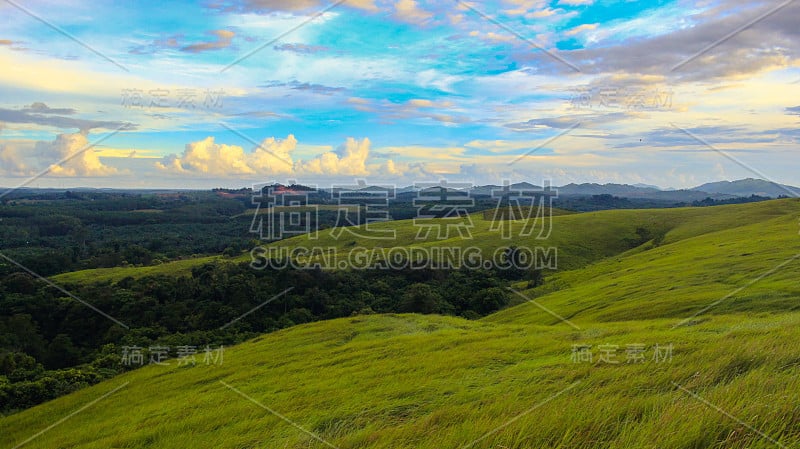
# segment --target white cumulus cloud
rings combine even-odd
[[[88,131],[83,132],[58,134],[53,141],[6,141],[0,144],[0,173],[16,176],[30,176],[48,168],[50,175],[69,177],[74,176],[88,177],[116,175],[120,173],[119,169],[103,164],[97,152],[88,141]]]
[[[219,143],[211,136],[199,141],[187,144],[182,154],[168,156],[154,164],[159,169],[176,173],[217,176],[286,174],[286,175],[365,176],[372,174],[400,174],[401,167],[390,160],[380,163],[369,163],[371,144],[368,138],[361,139],[349,138],[334,151],[326,151],[306,160],[292,158],[298,142],[292,134],[285,139],[266,138],[257,146],[247,153],[241,146]]]

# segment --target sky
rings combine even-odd
[[[582,182],[644,184],[673,188],[693,187],[706,182],[754,177],[800,186],[798,148],[800,112],[800,1],[629,0],[495,0],[468,2],[453,0],[245,0],[102,2],[63,0],[0,0],[0,187],[237,188],[273,182],[326,186],[357,182],[403,185],[444,180],[480,185],[524,181],[560,185]]]

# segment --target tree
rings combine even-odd
[[[536,268],[531,270],[530,274],[530,278],[528,281],[528,288],[534,288],[539,286],[544,283],[544,279],[543,270],[538,268]]]
[[[480,314],[487,314],[500,309],[508,303],[508,298],[506,292],[502,289],[498,287],[491,287],[493,288],[484,289],[476,293],[473,297],[471,303],[471,309]]]
[[[406,292],[403,294],[400,306],[401,311],[427,314],[440,312],[439,302],[441,301],[441,296],[433,290],[429,284],[416,283],[407,288]]]
[[[65,334],[58,334],[51,342],[48,347],[46,360],[48,368],[62,368],[75,365],[77,363],[80,352],[73,344],[69,336]]]
[[[503,257],[504,258],[503,262],[504,266],[502,266],[500,276],[506,279],[515,280],[522,279],[526,274],[525,264],[523,258],[525,257],[522,253],[521,249],[512,245],[504,250]]]

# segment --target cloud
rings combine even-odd
[[[244,152],[241,147],[232,145],[216,144],[214,138],[210,136],[203,140],[187,144],[183,153],[180,157],[170,156],[163,162],[157,162],[156,166],[161,169],[171,169],[178,172],[195,172],[212,175],[247,174],[254,172],[244,161]]]
[[[300,54],[313,54],[321,52],[325,52],[331,50],[327,47],[323,46],[308,45],[300,43],[285,43],[287,44],[277,45],[272,48],[277,51],[285,51],[292,52]]]
[[[388,120],[423,119],[428,119],[447,124],[466,123],[473,121],[470,117],[456,107],[452,102],[444,100],[440,101],[425,99],[411,99],[401,103],[392,102],[387,100],[378,101],[374,102],[364,98],[352,97],[347,100],[356,110],[380,114],[384,118]]]
[[[298,171],[305,173],[327,175],[346,175],[363,176],[369,174],[366,166],[366,162],[370,152],[370,142],[367,137],[360,141],[353,138],[348,138],[345,143],[338,148],[336,152],[326,152],[307,162],[301,161],[298,164]]]
[[[74,128],[86,132],[93,129],[99,128],[115,130],[117,129],[130,130],[135,129],[136,125],[125,122],[92,120],[80,119],[69,117],[65,117],[62,115],[72,115],[76,113],[75,109],[67,108],[50,109],[45,103],[37,102],[20,110],[6,109],[0,108],[0,121],[8,123],[29,124],[48,126],[65,129]]]
[[[25,157],[24,149],[12,142],[4,141],[0,143],[0,173],[15,176],[27,176],[35,173],[35,169],[28,164]]]
[[[213,30],[207,33],[208,34],[216,37],[216,40],[194,44],[182,47],[180,50],[184,52],[197,53],[224,49],[230,47],[235,33],[229,30],[220,29],[218,30]]]
[[[293,155],[299,143],[292,134],[281,140],[272,137],[265,139],[253,151],[247,152],[240,146],[217,143],[211,136],[199,141],[187,144],[182,155],[169,155],[154,165],[160,170],[183,174],[197,174],[215,176],[262,175],[280,174],[326,176],[365,176],[375,173],[379,174],[400,173],[402,165],[389,160],[383,163],[369,163],[371,143],[367,138],[360,140],[349,138],[334,151],[326,151],[308,160],[294,160]]]
[[[716,152],[716,150],[723,150],[727,152],[750,151],[745,146],[749,144],[755,144],[760,146],[767,145],[775,142],[776,135],[781,134],[781,130],[754,131],[742,126],[718,126],[700,126],[686,127],[681,129],[670,126],[666,126],[640,133],[641,142],[637,141],[617,144],[614,148],[636,148],[640,147],[667,148],[679,151],[689,151]],[[711,144],[714,148],[709,147],[704,143],[685,133],[690,133]]]
[[[259,146],[254,151],[252,155],[252,164],[255,170],[260,172],[277,173],[291,173],[293,170],[293,166],[291,153],[297,148],[297,140],[291,133],[286,139],[280,140],[271,137],[263,140]]]
[[[275,12],[287,12],[295,14],[312,14],[327,6],[327,3],[317,0],[223,0],[211,6],[223,12],[234,13],[248,13],[267,14]],[[379,8],[375,5],[374,0],[347,0],[341,5],[358,9],[375,12]]]
[[[129,50],[129,53],[142,55],[147,54],[152,54],[167,49],[174,49],[180,47],[179,41],[185,36],[179,33],[159,38],[154,40],[148,44],[134,47]]]
[[[5,141],[0,144],[0,172],[7,175],[18,176],[31,176],[45,169],[50,168],[48,175],[68,177],[78,176],[85,177],[95,177],[116,175],[121,172],[115,168],[105,165],[99,160],[99,155],[88,139],[88,131],[69,134],[60,134],[52,141]]]
[[[603,25],[592,31],[592,38],[602,45],[560,51],[558,55],[578,66],[584,74],[631,73],[638,74],[664,74],[674,81],[706,81],[718,79],[738,79],[766,71],[789,67],[797,62],[800,51],[796,44],[800,37],[800,29],[796,25],[800,20],[800,3],[789,3],[777,13],[768,16],[737,32],[746,23],[774,9],[775,5],[735,0],[721,3],[708,11],[701,11],[708,6],[701,4],[677,12],[685,15],[673,26],[665,28],[661,25],[669,22],[659,15]],[[515,59],[526,66],[534,68],[537,73],[573,73],[571,68],[556,61],[541,52],[531,52],[521,46],[512,53]],[[638,23],[636,29],[627,29],[628,22]],[[660,33],[650,32],[656,27]]]
[[[431,100],[425,99],[412,99],[407,102],[408,105],[419,108],[438,108],[436,107],[447,108],[452,107],[452,103],[448,102],[443,102],[439,103]]]
[[[317,94],[326,95],[331,95],[338,92],[342,92],[348,89],[341,87],[335,87],[305,82],[301,82],[294,80],[288,83],[282,82],[274,82],[258,87],[270,88],[285,87],[294,90],[306,91]]]
[[[525,15],[529,14],[531,11],[540,9],[546,6],[547,2],[543,0],[505,0],[505,3],[511,5],[512,9],[505,9],[502,11],[506,14],[514,16]]]
[[[14,51],[24,52],[29,50],[29,48],[23,46],[25,42],[21,41],[16,41],[8,39],[0,39],[0,47],[4,47]]]
[[[95,148],[96,155],[102,158],[115,158],[138,159],[161,159],[162,157],[161,152],[157,150],[147,149],[114,148],[102,148]]]
[[[76,112],[76,110],[71,108],[52,108],[48,107],[45,103],[39,102],[35,102],[30,105],[24,107],[20,112],[31,113],[58,114],[65,115],[74,115]]]
[[[794,107],[789,107],[785,108],[787,114],[794,115],[800,115],[800,106],[796,106]]]
[[[295,12],[311,10],[319,5],[319,0],[242,0],[240,1],[220,2],[219,7],[222,10],[228,12],[244,12],[267,13],[279,11],[288,12]]]
[[[433,14],[418,7],[418,3],[414,0],[398,0],[395,4],[395,14],[397,18],[406,22],[417,24],[429,20],[433,15]]]
[[[595,0],[559,0],[558,5],[577,6],[588,6],[593,4]]]
[[[581,33],[594,30],[597,28],[598,24],[583,24],[570,29],[563,33],[567,36],[574,36]]]
[[[573,127],[578,123],[582,127],[589,127],[593,125],[610,123],[624,121],[643,116],[642,113],[627,111],[605,113],[597,112],[551,117],[547,117],[532,119],[524,122],[510,123],[503,126],[516,131],[532,131],[550,128],[563,129],[567,129]]]
[[[543,18],[550,17],[563,12],[563,10],[559,8],[560,9],[554,9],[548,7],[525,15],[526,17],[531,16],[529,17],[536,18]]]
[[[118,169],[104,165],[100,160],[94,149],[90,147],[86,132],[80,132],[72,134],[59,134],[53,142],[37,142],[36,151],[41,154],[51,155],[58,160],[69,158],[65,163],[50,165],[50,173],[57,176],[107,176],[117,174]]]

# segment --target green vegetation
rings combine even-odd
[[[495,270],[384,270],[332,271],[287,269],[255,270],[244,264],[206,264],[193,270],[189,276],[179,277],[160,275],[137,279],[127,278],[113,285],[98,283],[70,287],[77,298],[91,298],[92,309],[55,289],[39,284],[26,274],[11,274],[0,287],[0,309],[8,311],[6,316],[0,316],[0,373],[8,382],[0,382],[0,412],[12,412],[29,407],[136,367],[122,362],[122,354],[131,347],[142,348],[142,355],[148,359],[158,353],[177,355],[179,348],[238,343],[263,333],[313,321],[374,313],[404,312],[450,314],[474,319],[496,311],[509,303],[509,293],[503,288],[508,281],[527,279],[528,270],[508,270],[500,274]],[[99,319],[98,309],[111,319]]]
[[[531,302],[519,298],[519,304],[479,320],[433,315],[367,314],[289,327],[225,349],[224,363],[144,367],[0,420],[0,445],[32,447],[297,448],[327,446],[295,425],[339,448],[596,448],[748,448],[793,447],[800,439],[800,358],[793,344],[800,338],[800,288],[797,283],[800,200],[775,201],[708,208],[609,211],[556,217],[548,246],[559,247],[559,272],[545,274],[544,283],[511,281]],[[475,214],[472,241],[446,243],[479,246],[486,251],[510,246],[489,231],[488,224]],[[399,302],[430,313],[431,286],[404,288]],[[336,241],[323,236],[312,245],[372,248],[375,241],[355,238]],[[407,222],[393,222],[399,237],[393,244],[434,245],[414,240],[416,230]],[[644,359],[628,363],[626,350],[632,345],[644,345]],[[602,345],[616,345],[616,364],[600,358]],[[581,347],[592,350],[593,361],[572,360]],[[275,243],[298,247],[309,243],[305,236]],[[512,240],[517,247],[537,244],[532,238]],[[673,349],[668,359],[654,347]]]
[[[370,250],[374,248],[409,247],[429,248],[434,247],[478,247],[489,258],[496,251],[512,244],[521,247],[558,247],[558,270],[569,270],[581,268],[591,263],[638,248],[643,242],[641,231],[645,230],[651,238],[659,243],[674,241],[739,226],[746,223],[760,222],[763,218],[785,216],[799,210],[798,204],[791,199],[709,208],[685,208],[630,210],[613,210],[576,214],[554,209],[552,231],[547,239],[537,239],[539,227],[530,237],[515,237],[510,240],[502,239],[499,231],[492,229],[493,221],[481,212],[469,216],[470,238],[465,240],[453,231],[449,239],[439,240],[432,238],[416,240],[418,229],[413,220],[400,220],[370,225],[377,231],[388,230],[396,231],[392,240],[378,240],[352,235],[348,230],[337,236],[332,235],[330,230],[322,230],[311,238],[306,235],[294,237],[262,246],[289,248],[335,248],[338,255],[349,255],[352,251]],[[198,258],[165,263],[157,267],[121,267],[99,270],[85,270],[62,274],[51,278],[58,283],[75,284],[97,281],[116,282],[127,277],[139,278],[156,273],[166,273],[172,275],[189,274],[191,270],[208,262],[209,258]],[[229,260],[234,263],[251,262],[251,254],[244,254]],[[512,223],[514,232],[519,233],[523,224],[519,221]]]

